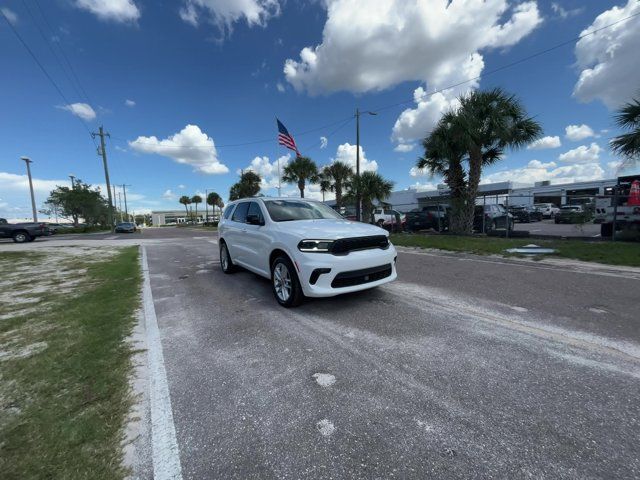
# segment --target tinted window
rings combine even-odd
[[[331,208],[322,203],[299,200],[265,200],[264,203],[271,218],[274,222],[316,219],[343,219],[340,215]]]
[[[258,215],[259,218],[262,223],[264,221],[262,213],[260,208],[257,202],[251,202],[250,201],[248,210],[247,215],[251,214],[256,215]]]
[[[225,219],[229,219],[235,207],[235,205],[231,205],[227,207],[224,213],[224,217]]]
[[[232,220],[241,223],[245,223],[246,221],[246,217],[249,205],[249,202],[244,202],[239,204],[238,204],[235,210],[233,215]]]

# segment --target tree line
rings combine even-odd
[[[179,198],[179,203],[184,205],[187,218],[192,217],[198,218],[198,205],[203,203],[203,198],[197,194],[191,197],[184,195]],[[214,192],[207,193],[206,200],[207,205],[212,206],[212,208],[215,215],[215,208],[218,207],[221,212],[224,207],[224,203],[221,197],[218,193]],[[195,208],[195,214],[193,214],[193,211],[189,212],[189,206],[194,204]],[[205,219],[206,222],[209,219]]]
[[[311,184],[318,184],[324,202],[326,193],[331,192],[335,193],[336,207],[343,207],[349,204],[355,204],[357,191],[359,192],[362,200],[363,218],[370,218],[374,201],[383,201],[390,196],[394,183],[386,179],[376,172],[366,171],[357,176],[349,165],[341,161],[336,161],[320,168],[310,157],[298,156],[283,168],[282,182],[286,183],[295,184],[300,192],[300,197],[304,199],[307,186]],[[240,180],[231,187],[229,197],[231,201],[246,197],[256,196],[260,193],[262,177],[255,172],[249,170],[241,173]]]

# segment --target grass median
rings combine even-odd
[[[63,247],[43,253],[24,253],[12,252],[0,254],[0,271],[4,271],[0,301],[0,471],[6,479],[43,478],[81,478],[103,479],[123,478],[126,473],[122,465],[123,426],[130,407],[129,382],[132,350],[127,340],[136,320],[141,279],[137,247],[120,248],[81,248]]]
[[[510,255],[504,251],[510,248],[521,247],[528,244],[534,244],[544,247],[556,249],[556,253],[550,256],[614,265],[640,267],[640,244],[636,243],[616,242],[592,242],[576,240],[542,240],[526,238],[522,239],[510,239],[487,237],[443,235],[395,234],[391,237],[394,244],[400,246],[426,248],[486,255],[489,254]]]

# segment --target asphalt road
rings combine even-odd
[[[180,229],[145,230],[151,286],[163,350],[183,478],[421,478],[640,478],[640,319],[637,314],[640,274],[636,271],[519,261],[407,251],[398,254],[399,280],[374,290],[330,299],[312,300],[291,311],[277,306],[267,281],[245,271],[228,276],[220,271],[214,234]]]

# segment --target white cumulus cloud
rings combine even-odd
[[[128,99],[125,100],[125,105],[128,107],[134,107],[136,104],[136,102],[132,100]]]
[[[278,187],[279,183],[278,168],[280,171],[280,175],[282,175],[283,169],[291,159],[291,155],[286,154],[271,162],[268,156],[256,156],[247,167],[244,168],[244,171],[250,170],[260,175],[261,177],[261,189],[266,190]],[[238,169],[237,173],[240,174],[242,170]]]
[[[211,22],[223,31],[231,31],[233,23],[244,19],[249,26],[265,26],[269,19],[280,14],[280,4],[279,0],[184,0],[183,5],[179,12],[181,18],[186,22],[196,26],[203,20]]]
[[[171,189],[167,189],[163,194],[162,197],[165,199],[170,200],[174,200],[178,197],[177,196]]]
[[[414,144],[409,144],[399,143],[394,149],[394,151],[402,153],[406,153],[414,150],[416,145]]]
[[[345,163],[351,166],[354,171],[356,170],[356,154],[357,150],[356,145],[352,145],[349,143],[345,143],[338,146],[335,157],[332,159],[332,163],[338,161]],[[377,171],[378,165],[376,161],[367,159],[362,145],[360,145],[359,158],[360,156],[360,171]]]
[[[322,41],[319,45],[302,49],[299,60],[287,59],[284,68],[285,77],[297,90],[306,90],[312,94],[346,90],[354,92],[365,92],[385,89],[405,81],[428,81],[435,86],[443,86],[473,54],[484,48],[498,48],[513,45],[529,33],[542,21],[535,0],[511,5],[507,0],[489,0],[482,2],[463,0],[325,0],[327,15]]]
[[[625,18],[640,12],[640,3],[636,0],[628,0],[625,6],[615,6],[598,15],[591,25],[581,33],[584,34],[617,22],[621,22],[581,39],[576,44],[575,51],[578,67],[581,71],[573,93],[580,100],[586,102],[598,99],[611,109],[617,108],[637,94],[640,83],[640,70],[638,66],[638,47],[640,43],[640,16],[621,21]]]
[[[328,143],[328,138],[324,136],[321,136],[320,139],[320,148],[323,149],[327,147]]]
[[[605,170],[597,163],[573,164],[571,165],[559,166],[554,162],[543,163],[538,160],[531,160],[526,166],[497,172],[486,175],[482,178],[482,183],[490,183],[512,181],[527,184],[531,184],[541,181],[550,181],[555,184],[604,179]]]
[[[12,10],[7,7],[2,7],[0,10],[2,13],[12,25],[14,25],[18,23],[18,15]]]
[[[561,142],[559,136],[546,136],[533,142],[527,146],[527,149],[532,150],[550,149],[557,148],[561,146]]]
[[[154,136],[148,137],[140,136],[135,140],[127,142],[131,148],[141,153],[155,154],[165,156],[181,164],[191,165],[195,171],[207,174],[223,174],[229,171],[225,164],[220,163],[213,139],[205,133],[196,125],[187,125],[181,131],[162,140]]]
[[[579,125],[570,125],[565,128],[565,134],[566,138],[572,141],[579,141],[590,137],[594,137],[595,134],[592,128],[585,124]]]
[[[93,108],[89,105],[85,103],[75,103],[57,107],[63,110],[65,110],[82,119],[86,121],[92,120],[96,118],[96,113]]]
[[[80,8],[88,11],[92,13],[102,20],[110,20],[118,22],[136,22],[140,17],[140,11],[133,0],[76,0],[75,5]]]
[[[583,145],[559,155],[558,159],[562,162],[571,163],[593,163],[599,161],[599,155],[602,151],[602,149],[597,143],[591,143],[590,146]]]

